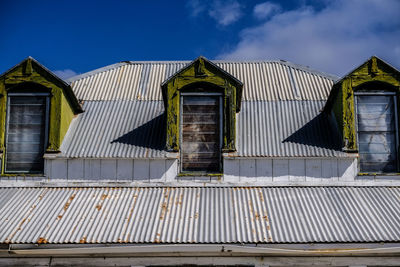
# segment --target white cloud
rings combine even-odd
[[[64,80],[72,77],[77,75],[78,74],[74,71],[70,69],[66,69],[62,70],[56,70],[52,72],[57,75],[59,78],[64,79]]]
[[[196,17],[200,14],[204,12],[206,9],[206,5],[205,1],[197,0],[191,0],[186,3],[186,8],[189,9],[190,13],[191,16]]]
[[[326,3],[326,7],[318,11],[309,6],[304,6],[296,10],[278,12],[268,20],[255,27],[244,29],[240,34],[240,40],[233,50],[218,56],[219,58],[240,59],[285,59],[297,63],[307,65],[320,70],[336,74],[343,75],[373,55],[377,55],[396,66],[400,66],[400,18],[398,14],[400,9],[400,1],[394,0],[381,1],[377,0],[338,0]]]
[[[242,16],[242,12],[241,10],[242,6],[236,1],[226,1],[222,2],[217,0],[218,1],[214,1],[212,7],[209,11],[209,16],[215,19],[219,25],[226,26],[231,24],[235,22]]]
[[[198,17],[204,13],[215,20],[220,26],[227,26],[235,22],[241,18],[243,14],[242,10],[243,6],[236,0],[190,0],[186,3],[186,7],[189,11],[191,17]]]
[[[279,5],[269,2],[265,2],[263,3],[258,4],[254,7],[253,12],[254,16],[259,19],[265,19],[269,17],[273,14],[277,12],[281,9]]]

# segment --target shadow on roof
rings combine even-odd
[[[158,150],[164,150],[166,143],[165,136],[166,128],[165,130],[166,123],[166,119],[165,112],[142,125],[123,135],[112,141],[111,143],[118,143],[131,145],[135,146],[148,148]]]
[[[340,151],[342,150],[340,141],[341,139],[337,130],[330,122],[328,116],[324,113],[320,113],[310,121],[307,123],[284,140],[283,143],[287,142],[294,143],[312,146],[322,148],[335,150]]]

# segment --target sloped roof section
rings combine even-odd
[[[265,101],[288,100],[326,100],[333,84],[338,77],[326,74],[301,66],[292,63],[280,61],[222,61],[215,60],[211,62],[244,83],[242,101],[255,100]],[[72,88],[79,99],[84,100],[162,100],[161,83],[189,64],[189,61],[181,61],[139,62],[131,61],[112,65],[92,72],[74,77],[70,79]]]
[[[119,101],[85,101],[84,106],[85,112],[74,119],[63,143],[60,156],[73,158],[77,157],[94,158],[162,158],[166,156],[165,147],[165,119],[163,101]],[[243,101],[242,109],[238,116],[238,156],[245,157],[303,157],[307,156],[322,157],[347,157],[346,153],[342,152],[336,132],[332,128],[326,115],[319,112],[325,101]]]
[[[244,157],[260,156],[269,157],[313,156],[318,157],[344,157],[348,155],[342,152],[336,133],[325,114],[321,116],[320,111],[327,98],[336,77],[312,70],[305,67],[282,61],[212,61],[212,63],[243,82],[242,110],[238,114],[237,140],[238,138],[237,155]],[[70,128],[61,149],[61,156],[101,158],[115,157],[124,158],[165,158],[165,145],[156,139],[165,137],[165,117],[162,102],[161,83],[190,64],[190,61],[172,61],[138,62],[129,61],[116,64],[72,78],[72,87],[78,98],[84,100],[85,112],[77,117]]]
[[[88,101],[84,103],[85,112],[73,120],[68,132],[61,147],[61,157],[107,158],[161,158],[165,156],[165,126],[164,109],[162,101],[122,101]]]
[[[323,101],[245,101],[242,105],[242,110],[239,114],[238,119],[238,156],[245,157],[346,157],[349,155],[341,151],[340,137],[337,131],[326,114],[320,112],[325,102]]]
[[[400,242],[400,189],[396,187],[200,187],[141,187],[111,188],[0,188],[0,243],[44,243],[55,244],[78,243],[128,243],[149,244],[184,243],[199,244],[222,243],[291,243]]]

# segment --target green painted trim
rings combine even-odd
[[[59,152],[61,144],[65,135],[74,116],[82,111],[80,105],[77,101],[75,96],[71,98],[72,89],[64,82],[46,69],[32,58],[28,58],[5,73],[0,76],[0,93],[2,96],[0,99],[0,152],[4,152],[2,159],[3,168],[1,173],[4,175],[5,149],[6,113],[8,92],[12,92],[15,88],[20,91],[34,92],[38,90],[42,92],[44,91],[49,92],[50,96],[48,144],[46,151],[52,153]],[[18,176],[25,176],[21,174],[14,174]]]
[[[180,143],[180,98],[181,92],[187,90],[192,86],[198,84],[202,84],[205,88],[206,92],[219,92],[223,94],[223,145],[222,152],[229,152],[236,151],[235,141],[236,137],[236,114],[240,109],[240,104],[243,85],[232,76],[228,74],[224,71],[201,56],[162,84],[162,89],[165,108],[167,115],[167,120],[166,149],[169,151],[179,151]]]
[[[326,112],[333,110],[337,124],[342,135],[343,150],[349,152],[358,152],[356,133],[354,101],[354,91],[373,82],[378,82],[387,87],[396,90],[398,98],[400,94],[400,72],[395,69],[383,61],[376,57],[371,57],[368,61],[364,63],[342,79],[337,83],[333,87],[324,110]],[[398,107],[398,113],[400,110]]]
[[[1,176],[2,177],[18,177],[16,176],[21,177],[47,177],[42,173],[3,173],[2,171]]]
[[[182,172],[177,174],[178,177],[183,177],[198,176],[202,176],[215,177],[219,177],[223,176],[223,173],[210,173],[194,172]]]
[[[358,176],[399,176],[400,174],[400,173],[358,173]]]

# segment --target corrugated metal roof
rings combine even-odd
[[[162,101],[85,101],[84,106],[85,112],[77,117],[73,122],[66,136],[61,148],[62,156],[68,157],[117,158],[157,158],[165,156],[165,124],[164,109]],[[244,101],[238,117],[238,155],[245,157],[257,156],[274,157],[299,157],[303,156],[330,157],[347,156],[347,154],[340,151],[340,140],[324,115],[318,114],[325,101]]]
[[[287,157],[311,156],[318,157],[344,157],[349,156],[341,150],[340,138],[337,131],[330,123],[326,115],[319,113],[325,102],[323,101],[244,101],[242,104],[242,109],[239,115],[237,135],[238,143],[237,147],[239,156],[250,157],[254,156]]]
[[[0,242],[5,243],[285,243],[350,242],[400,242],[400,188],[395,187],[211,187],[138,187],[133,188],[0,188]]]
[[[164,109],[162,101],[86,101],[83,106],[85,112],[74,119],[64,139],[61,149],[61,156],[72,157],[115,158],[113,157],[126,158],[157,158],[165,156],[165,128]]]
[[[326,118],[319,114],[333,83],[333,77],[291,63],[278,61],[260,61],[246,62],[212,61],[218,66],[244,82],[243,108],[239,114],[238,137],[237,147],[239,156],[314,156],[319,157],[346,156],[337,143],[339,139],[334,133]],[[113,65],[76,77],[72,87],[79,98],[85,100],[84,108],[86,112],[75,119],[63,143],[61,150],[64,157],[85,157],[108,158],[112,157],[145,158],[164,157],[164,140],[165,128],[160,83],[191,62],[185,61],[172,61],[170,62],[126,62]]]
[[[267,101],[282,100],[326,100],[336,77],[309,69],[301,66],[286,62],[276,61],[260,61],[246,62],[224,61],[211,61],[244,83],[243,92],[243,100],[263,100]],[[85,74],[76,77],[71,80],[71,85],[78,98],[84,100],[162,100],[161,91],[161,83],[180,69],[184,67],[191,62],[185,61],[173,61],[169,62],[130,62],[120,63]]]

